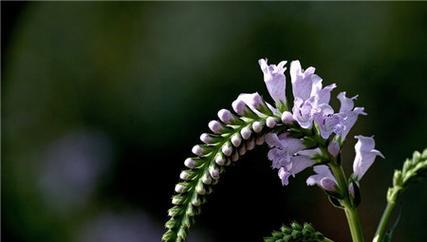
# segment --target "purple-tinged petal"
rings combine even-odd
[[[288,180],[291,175],[294,176],[307,168],[312,166],[314,165],[314,161],[307,157],[303,156],[293,156],[290,163],[280,168],[278,173],[279,177],[282,181],[283,186],[284,185],[288,185],[289,181],[290,180]]]
[[[337,87],[335,83],[332,84],[327,86],[322,89],[321,89],[316,93],[317,97],[317,100],[318,104],[329,104],[331,94],[332,90],[336,88]]]
[[[314,68],[308,68],[306,73],[303,69],[302,69],[299,61],[292,61],[290,65],[290,70],[291,80],[294,98],[300,98],[303,100],[309,99],[312,88],[313,82],[311,78],[312,75],[314,71]]]
[[[265,82],[270,95],[275,102],[281,102],[286,103],[286,78],[284,74],[286,67],[284,67],[287,61],[283,61],[276,65],[268,65],[267,59],[260,59],[259,64],[263,73]]]
[[[356,96],[350,98],[346,97],[346,92],[340,92],[337,97],[339,99],[341,106],[340,104],[340,109],[339,111],[340,113],[347,112],[351,111],[354,107],[354,100],[358,97]]]
[[[314,170],[316,174],[309,177],[306,182],[308,186],[316,185],[328,191],[335,191],[336,187],[336,180],[332,173],[331,172],[328,166],[324,165],[314,166]]]
[[[335,132],[339,135],[344,139],[347,136],[351,129],[353,127],[357,120],[359,115],[368,115],[366,114],[368,113],[364,112],[364,108],[360,107],[356,107],[351,111],[337,114],[341,117],[341,123],[343,126],[343,128],[341,132]]]
[[[277,134],[275,133],[269,133],[265,135],[265,142],[271,147],[282,147],[282,143],[281,143],[279,138]]]
[[[313,104],[314,98],[310,98],[309,100],[304,101],[300,98],[296,98],[294,102],[294,106],[292,110],[293,112],[293,117],[298,123],[302,128],[311,128],[313,120]]]
[[[360,180],[375,160],[376,156],[384,157],[381,152],[375,149],[375,142],[373,137],[368,137],[359,135],[354,137],[358,140],[355,146],[356,153],[355,158],[353,165],[353,175],[356,180]]]

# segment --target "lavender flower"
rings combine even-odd
[[[311,186],[316,185],[327,191],[336,191],[337,187],[336,179],[335,178],[331,172],[328,166],[324,165],[319,165],[314,167],[314,170],[316,174],[309,177],[306,181],[307,185]]]
[[[326,139],[333,133],[334,133],[345,139],[349,132],[356,122],[359,115],[367,115],[362,107],[354,107],[354,100],[358,97],[356,96],[350,98],[346,97],[346,92],[340,92],[337,97],[341,103],[339,113],[333,113],[333,110],[330,110],[323,112],[323,115],[317,115],[315,122],[319,125],[322,138]]]
[[[353,167],[353,175],[356,180],[360,180],[362,177],[373,163],[377,155],[383,158],[385,158],[380,151],[374,149],[375,145],[375,141],[374,141],[373,137],[368,137],[359,135],[354,137],[359,140],[358,141],[355,146],[356,155],[354,160]]]
[[[305,150],[305,147],[300,139],[293,138],[289,137],[285,134],[278,135],[274,133],[270,133],[266,135],[266,142],[271,148],[268,153],[268,157],[272,162],[272,167],[275,169],[279,169],[278,175],[281,180],[283,185],[288,185],[290,175],[294,176],[298,173],[311,166],[316,163],[310,158],[319,151],[315,150]]]
[[[286,103],[286,93],[285,95],[286,87],[286,78],[284,74],[286,70],[284,66],[287,62],[282,60],[279,64],[275,65],[274,64],[270,65],[267,64],[267,59],[261,59],[258,61],[264,76],[264,80],[266,84],[268,91],[270,95],[276,103]]]
[[[302,69],[299,61],[294,61],[291,63],[290,72],[294,97],[293,116],[302,128],[311,128],[313,121],[316,117],[321,117],[333,113],[333,109],[329,105],[331,91],[337,86],[332,84],[322,88],[322,80],[318,75],[314,74],[316,68],[312,67],[307,68],[305,71]]]

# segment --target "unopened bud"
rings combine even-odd
[[[218,111],[218,116],[221,121],[228,124],[232,122],[235,118],[235,117],[229,110],[225,109],[220,109],[222,110]]]
[[[188,171],[187,170],[183,170],[180,174],[180,178],[183,180],[188,180],[190,177],[190,175]]]
[[[244,115],[245,113],[246,111],[247,113],[248,108],[246,104],[243,100],[236,99],[236,100],[232,102],[232,106],[234,111],[238,114],[240,115]]]
[[[332,156],[336,157],[338,154],[340,150],[340,146],[339,146],[338,142],[337,142],[333,140],[333,142],[332,140],[328,146],[328,151]]]
[[[233,150],[233,149],[230,143],[228,142],[226,142],[222,147],[221,149],[222,153],[226,156],[230,156],[232,154]]]
[[[203,133],[200,135],[200,139],[203,143],[207,144],[211,144],[215,142],[215,137],[214,137],[211,135],[207,133]]]
[[[249,139],[252,133],[251,129],[247,126],[243,128],[242,128],[240,132],[243,139],[247,140],[248,139]]]
[[[195,189],[198,194],[201,195],[205,195],[206,193],[206,191],[204,187],[203,183],[199,183],[196,185],[196,189]]]
[[[178,193],[182,193],[186,191],[186,186],[185,186],[181,184],[177,184],[175,187],[175,191]]]
[[[191,204],[196,207],[200,206],[201,204],[201,202],[199,198],[195,197],[191,200]]]
[[[204,155],[205,149],[200,145],[195,145],[192,149],[192,153],[198,156],[200,156]]]
[[[258,133],[262,131],[264,124],[262,123],[264,122],[256,121],[252,124],[252,128],[256,134],[257,133]]]
[[[208,123],[209,130],[210,129],[213,133],[217,134],[221,133],[223,131],[224,127],[220,122],[216,120],[213,120]]]
[[[187,158],[184,162],[184,165],[189,168],[194,168],[196,164],[196,161],[191,158]]]
[[[238,159],[239,161],[239,155],[237,151],[233,153],[231,157],[231,161],[236,162]]]
[[[257,145],[261,145],[264,144],[265,138],[264,136],[260,136],[258,137],[257,137],[255,142],[256,142]]]
[[[253,138],[251,139],[250,140],[246,142],[246,149],[249,151],[253,149],[254,149],[255,145],[255,139]]]
[[[240,146],[242,139],[241,141],[241,137],[239,133],[234,134],[231,138],[231,143],[234,145],[232,146],[238,147]]]
[[[212,183],[212,179],[210,175],[206,173],[202,176],[202,182],[207,185],[210,185]]]
[[[223,154],[222,153],[218,153],[215,157],[215,163],[221,166],[223,166],[225,164],[226,160]]]
[[[275,118],[270,116],[270,118],[269,116],[266,120],[266,126],[270,128],[274,128],[275,127],[277,123]]]
[[[210,166],[209,168],[209,172],[212,178],[216,180],[219,178],[220,173],[218,168],[214,166]]]
[[[247,152],[246,147],[247,146],[243,145],[239,148],[239,155],[244,156],[242,155],[246,154],[246,150]]]
[[[294,122],[294,119],[292,113],[288,112],[290,111],[287,111],[283,112],[283,113],[281,117],[282,122],[285,124],[290,124]]]

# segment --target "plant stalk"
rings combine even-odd
[[[388,200],[387,205],[383,213],[376,232],[374,237],[373,242],[379,242],[383,241],[386,231],[389,220],[392,213],[395,207],[396,203],[393,201],[389,201]]]
[[[330,167],[332,172],[336,178],[340,192],[344,195],[344,199],[340,200],[342,205],[344,208],[349,227],[353,242],[364,242],[364,238],[361,224],[359,215],[356,208],[350,199],[350,195],[348,191],[348,183],[342,166],[334,162],[330,162]]]

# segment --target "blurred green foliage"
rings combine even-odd
[[[325,83],[337,82],[340,91],[345,90],[351,95],[359,94],[358,105],[366,107],[369,116],[360,119],[352,134],[375,135],[378,147],[388,159],[378,161],[367,174],[362,183],[363,202],[360,208],[367,235],[372,235],[385,202],[385,195],[392,173],[412,151],[426,147],[427,128],[426,74],[427,64],[427,7],[425,3],[274,2],[220,3],[207,2],[163,3],[95,3],[29,3],[16,23],[10,43],[2,55],[4,64],[2,89],[3,101],[3,204],[3,222],[9,241],[79,241],[79,230],[92,218],[105,211],[143,211],[154,221],[159,239],[173,185],[177,179],[179,167],[200,133],[220,108],[230,107],[231,102],[239,93],[257,91],[268,97],[257,62],[260,57],[268,57],[271,62],[299,59],[305,67],[314,65]],[[223,179],[218,192],[207,207],[196,228],[208,230],[209,237],[216,241],[235,241],[243,231],[254,231],[244,241],[258,241],[272,229],[294,217],[312,223],[327,236],[337,241],[349,241],[341,211],[332,209],[320,191],[305,187],[303,176],[297,177],[289,188],[282,188],[270,168],[263,150],[250,155]],[[110,160],[100,176],[96,176],[94,190],[80,206],[72,206],[65,212],[51,205],[61,202],[45,196],[41,179],[52,147],[64,138],[76,133],[90,134],[101,139],[100,158]],[[396,241],[423,241],[427,212],[418,209],[427,203],[426,185],[420,185],[406,194],[401,225],[396,232]],[[350,167],[354,141],[350,140],[345,156]],[[218,225],[222,221],[219,213],[227,214],[228,225],[234,223],[236,227]],[[265,198],[263,203],[255,198],[253,202],[244,199],[257,196]],[[249,207],[256,207],[256,211],[248,212]],[[84,141],[82,147],[93,147]]]

